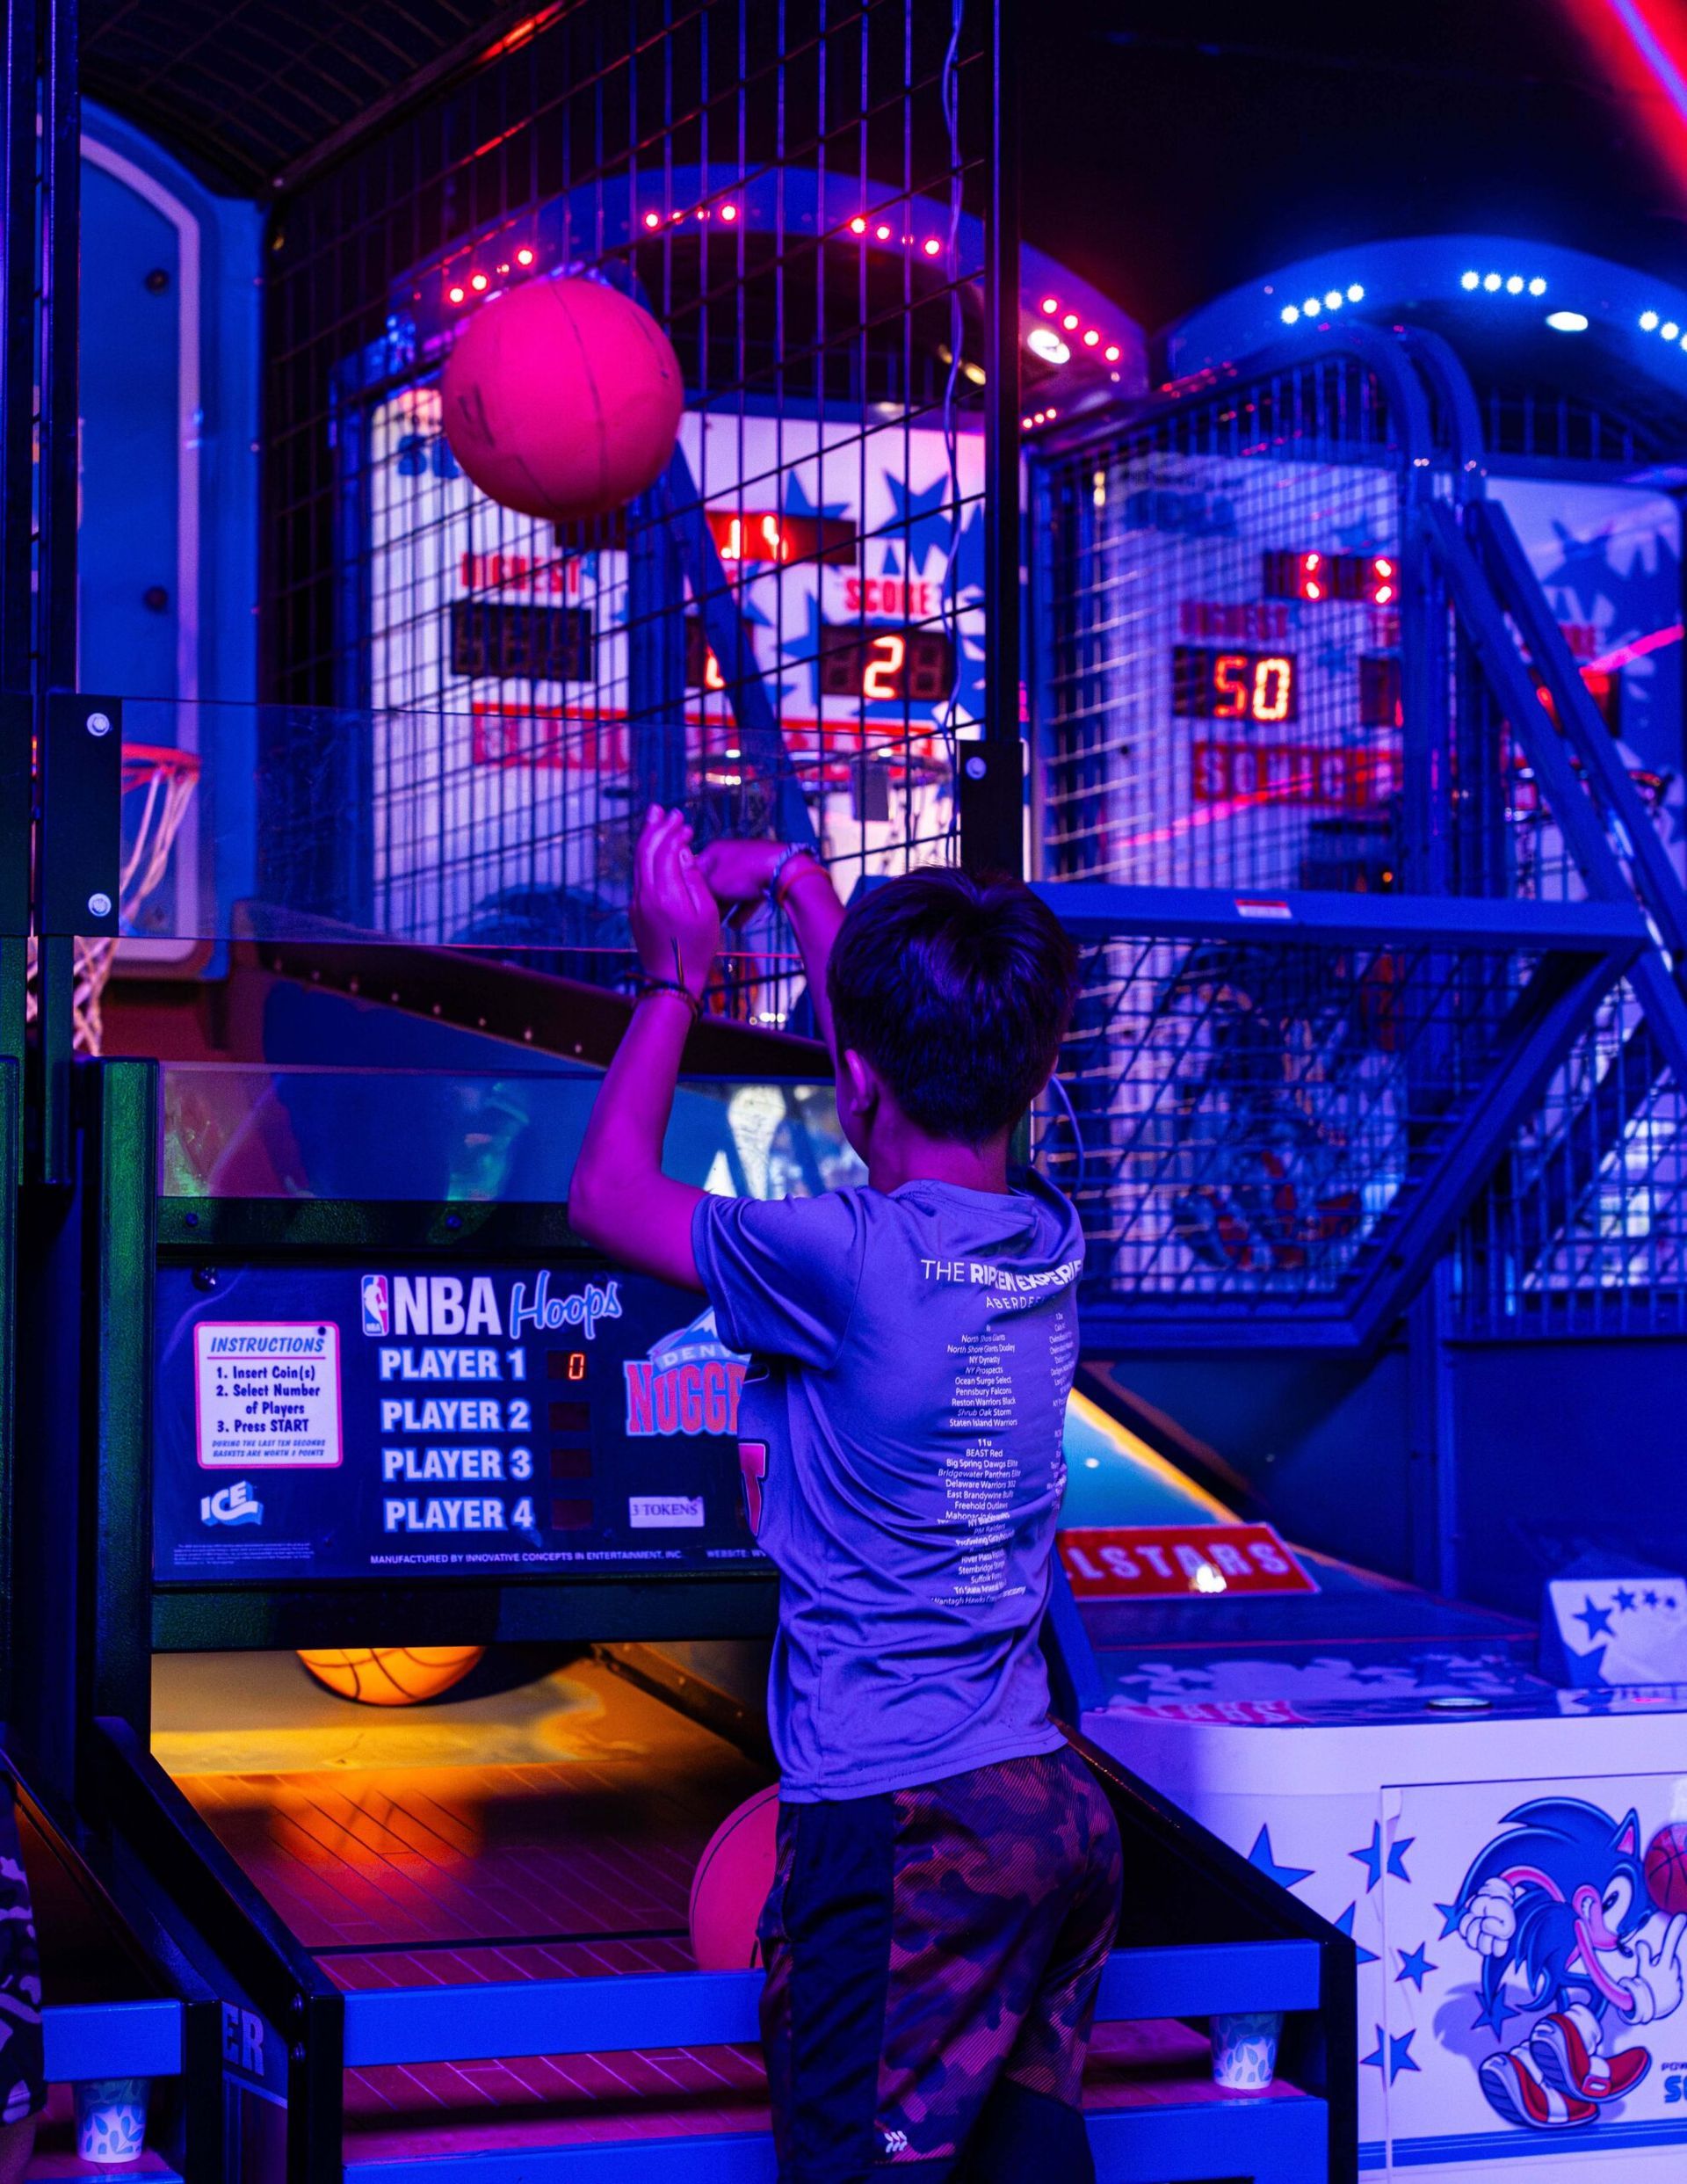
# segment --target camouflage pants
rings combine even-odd
[[[1114,1935],[1121,1883],[1120,1841],[1107,1799],[1082,1760],[1065,1747],[889,1795],[781,1808],[775,1879],[759,1926],[768,1975],[761,2016],[781,2184],[847,2184],[888,2166],[910,2166],[919,2179],[1079,2184],[1092,2173],[1078,2103],[1099,1977]]]
[[[13,2123],[40,2111],[46,2102],[40,2011],[41,1993],[38,1947],[27,1879],[22,1864],[10,1781],[0,1776],[0,2122]]]

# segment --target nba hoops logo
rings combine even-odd
[[[381,1274],[366,1274],[361,1279],[362,1331],[366,1337],[383,1338],[390,1333],[390,1305],[387,1277]]]

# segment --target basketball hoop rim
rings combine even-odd
[[[121,754],[125,789],[138,786],[150,775],[196,779],[202,769],[199,754],[177,747],[124,743]]]

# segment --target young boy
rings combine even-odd
[[[1077,1351],[1074,1291],[1083,1249],[1073,1208],[1044,1182],[1009,1183],[1009,1135],[1052,1071],[1071,1003],[1074,954],[1052,914],[1025,889],[931,870],[887,883],[843,913],[823,867],[807,851],[728,840],[695,856],[683,816],[652,809],[639,845],[632,924],[647,983],[597,1099],[570,1187],[570,1225],[621,1262],[710,1297],[722,1341],[752,1355],[738,1422],[752,1521],[782,1580],[768,1708],[782,1779],[777,1874],[759,1927],[768,1970],[762,2024],[782,2184],[851,2184],[888,2166],[934,2184],[1081,2184],[1094,2175],[1078,2101],[1097,1988],[1115,1926],[1120,1878],[1119,1838],[1102,1790],[1051,1722],[1039,1637],[1063,1478],[1062,1420]],[[834,1056],[842,1127],[869,1170],[866,1187],[770,1203],[709,1196],[661,1173],[662,1149],[683,1047],[719,947],[720,910],[771,891],[795,927],[821,1030]]]

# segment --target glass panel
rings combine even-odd
[[[563,1201],[599,1077],[595,1071],[513,1068],[503,1074],[168,1064],[162,1070],[161,1192],[176,1199],[294,1199],[545,1203]],[[801,1196],[865,1179],[842,1135],[830,1085],[691,1079],[681,1084],[663,1154],[667,1173],[716,1193],[761,1197]]]

